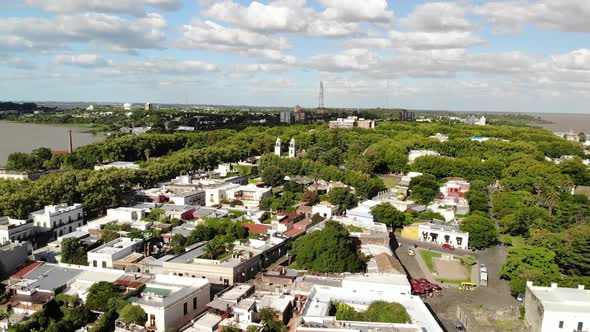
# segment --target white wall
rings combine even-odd
[[[150,315],[154,314],[157,331],[163,331],[168,328],[177,329],[185,325],[207,309],[206,304],[210,302],[210,286],[208,285],[194,292],[187,294],[176,302],[168,307],[154,307],[145,305],[141,305],[148,317],[147,324],[150,324]],[[197,298],[197,304],[196,308],[193,308],[193,299]],[[187,314],[184,314],[184,306],[185,302],[187,306]]]

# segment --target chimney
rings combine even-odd
[[[72,129],[68,130],[68,143],[69,153],[72,153],[73,151],[73,144],[72,133]]]

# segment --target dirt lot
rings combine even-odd
[[[474,291],[462,291],[444,284],[443,295],[425,299],[426,302],[448,331],[453,331],[452,321],[457,319],[457,307],[460,306],[471,318],[472,323],[467,330],[480,332],[495,331],[527,331],[523,326],[523,322],[519,320],[519,304],[510,294],[508,282],[499,278],[499,273],[507,254],[505,247],[498,246],[481,251],[468,253],[477,257],[479,262],[487,265],[488,273],[488,287],[479,287]],[[407,251],[408,247],[413,247],[414,241],[405,241],[396,235],[402,244],[395,252],[411,278],[423,278],[429,275],[424,272],[415,256],[409,256]],[[442,250],[438,247],[429,246],[433,250]]]
[[[434,258],[433,260],[435,268],[437,272],[437,278],[447,279],[454,280],[466,280],[467,278],[466,271],[465,267],[460,263],[462,262],[455,260],[450,260],[438,258]]]

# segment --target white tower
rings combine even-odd
[[[280,137],[278,137],[275,144],[275,148],[274,151],[275,155],[280,156],[281,156],[281,141]]]
[[[482,116],[480,119],[478,124],[482,126],[485,126],[486,124],[486,120],[485,116]]]
[[[290,142],[289,147],[288,157],[290,158],[294,158],[296,155],[296,144],[294,138],[292,138]]]

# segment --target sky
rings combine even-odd
[[[0,100],[31,101],[141,102],[271,106],[317,107],[320,81],[325,85],[325,107],[397,107],[413,109],[519,112],[590,113],[590,0],[462,0],[443,2],[400,0],[278,0],[267,1],[207,0],[0,0]]]

